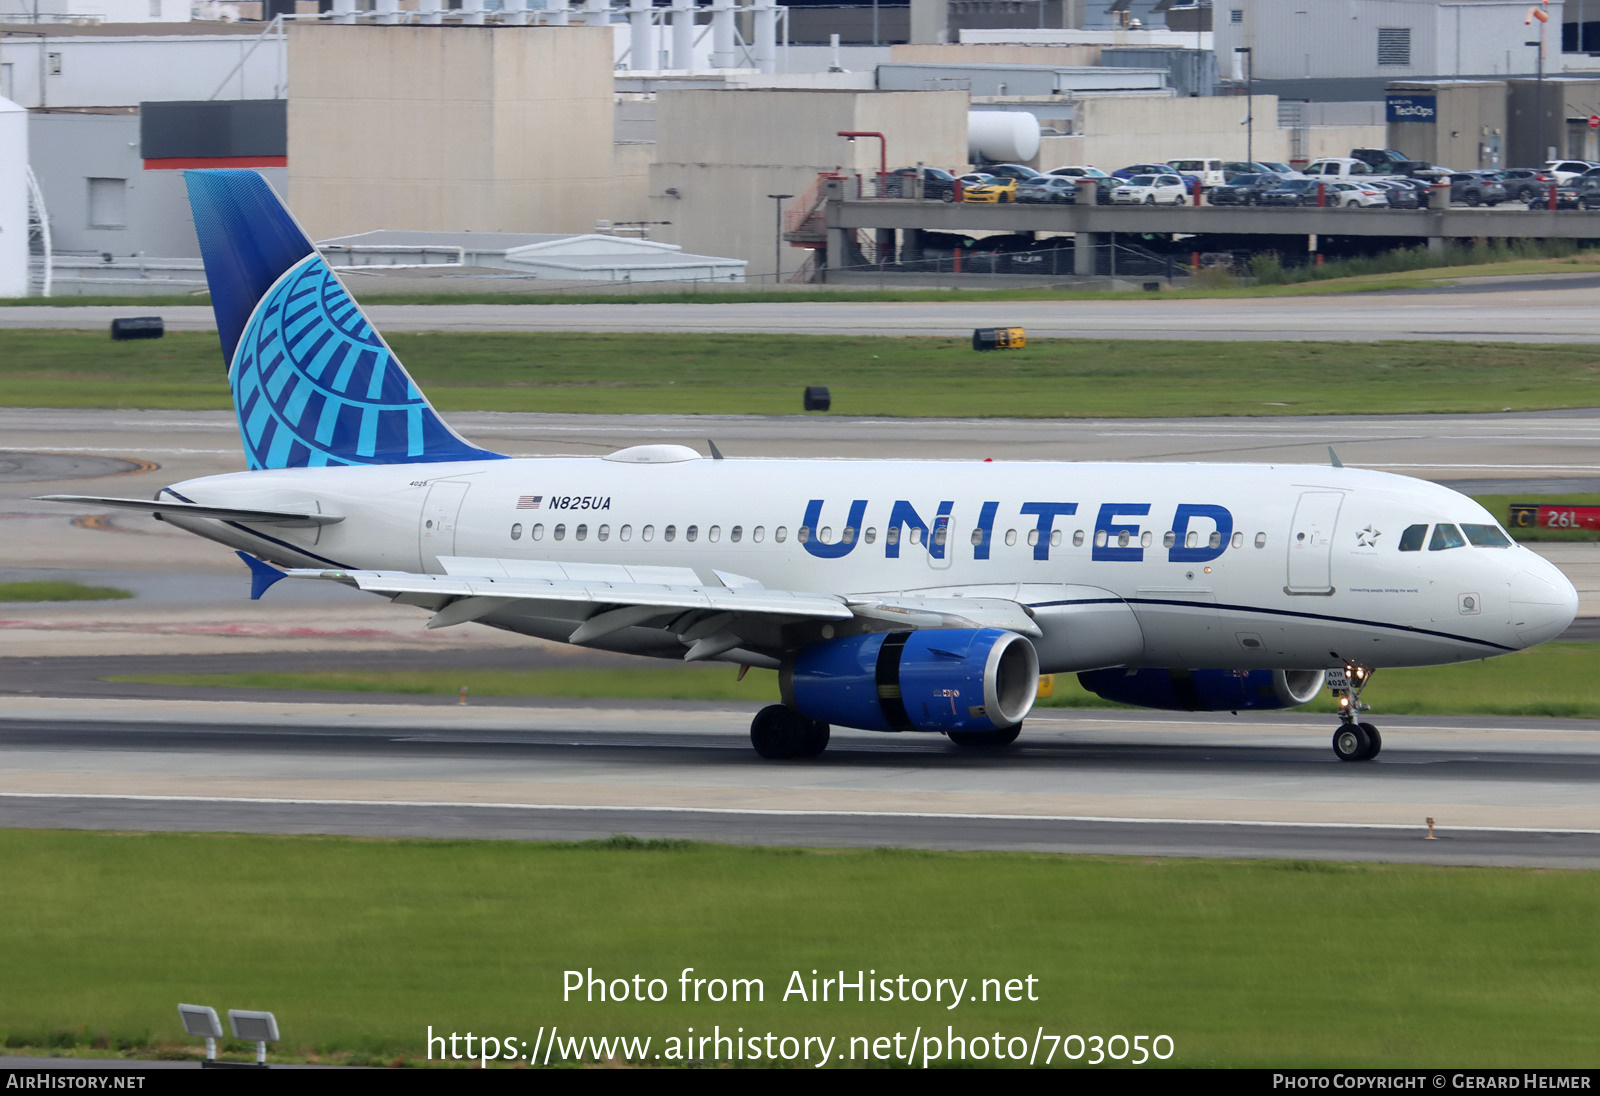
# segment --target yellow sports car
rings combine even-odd
[[[1014,178],[1003,178],[988,176],[986,181],[963,184],[963,201],[988,203],[1015,202],[1018,180]]]

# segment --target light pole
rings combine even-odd
[[[1243,54],[1246,68],[1247,98],[1247,113],[1245,122],[1247,127],[1247,151],[1246,160],[1253,163],[1253,47],[1235,47],[1234,51],[1235,55]]]
[[[782,202],[794,196],[791,194],[770,194],[766,196],[775,201],[775,273],[774,278],[775,286],[781,283],[782,207]]]
[[[1539,38],[1535,41],[1530,41],[1525,44],[1536,49],[1537,62],[1536,89],[1536,116],[1534,129],[1536,141],[1536,151],[1535,162],[1543,162],[1546,157],[1546,149],[1543,140],[1544,119],[1542,101],[1543,66],[1545,31],[1549,16],[1542,7],[1531,7],[1525,19],[1525,26],[1530,25],[1537,19],[1539,26]],[[1549,0],[1541,0],[1542,5]]]

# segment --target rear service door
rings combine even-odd
[[[437,557],[454,555],[458,517],[469,486],[468,482],[456,480],[443,480],[431,484],[424,504],[419,527],[419,549],[421,569],[424,573],[443,573]]]

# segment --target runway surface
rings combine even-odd
[[[149,496],[162,485],[243,466],[232,413],[0,411],[0,578],[69,577],[131,588],[132,601],[1,607],[0,825],[574,839],[622,833],[770,844],[869,845],[1600,867],[1600,722],[1376,717],[1387,744],[1374,764],[1340,765],[1329,750],[1330,721],[1291,713],[1261,718],[1046,712],[1031,718],[1018,748],[991,756],[960,753],[942,739],[840,731],[823,758],[775,765],[748,748],[749,705],[524,702],[497,706],[260,692],[201,702],[189,691],[103,682],[110,671],[327,665],[576,665],[594,654],[544,647],[485,629],[422,630],[423,615],[342,590],[245,601],[243,568],[229,552],[138,515],[28,502],[45,492]],[[509,455],[596,455],[642,441],[715,442],[730,459],[769,457],[1292,462],[1325,465],[1331,445],[1345,463],[1433,479],[1468,491],[1548,497],[1600,488],[1600,411],[1513,415],[1169,420],[924,420],[467,414],[449,416],[466,437]],[[1246,301],[895,305],[447,306],[373,310],[385,329],[749,330],[967,334],[973,326],[1023,324],[1034,337],[1455,338],[1548,341],[1600,341],[1593,279],[1529,290],[1519,285],[1470,292]],[[1600,614],[1600,548],[1591,543],[1542,547],[1579,585],[1589,617]],[[0,309],[0,324],[99,327],[132,309]],[[173,328],[211,326],[209,309],[160,309]]]
[[[1409,340],[1577,343],[1600,342],[1600,293],[1589,276],[1578,275],[1439,288],[1426,294],[1374,293],[1235,299],[1160,299],[1121,301],[1045,301],[977,302],[961,298],[929,303],[831,302],[499,305],[493,304],[367,305],[368,316],[383,331],[448,331],[727,332],[968,336],[976,327],[1023,326],[1031,338],[1065,338],[1352,341]],[[170,330],[210,330],[215,326],[209,306],[134,306],[25,306],[0,308],[0,327],[49,327],[105,330],[116,316],[160,314]]]
[[[1349,766],[1332,758],[1328,719],[1290,715],[1249,720],[1200,716],[1047,712],[1030,719],[1016,748],[986,755],[957,750],[940,737],[839,731],[827,753],[813,761],[763,762],[748,748],[748,707],[548,704],[518,709],[440,703],[382,707],[327,703],[55,700],[15,697],[0,717],[0,825],[136,830],[201,830],[571,840],[622,833],[746,843],[1110,852],[1141,855],[1278,857],[1600,867],[1600,721],[1382,718],[1387,748],[1376,763]],[[1431,816],[1439,839],[1425,840]]]

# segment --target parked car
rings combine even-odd
[[[921,196],[926,200],[953,201],[957,182],[955,176],[940,168],[925,166],[921,168]],[[907,167],[890,172],[885,179],[885,197],[914,198],[918,193],[918,167]]]
[[[1111,194],[1118,182],[1115,177],[1095,167],[1086,165],[1072,165],[1052,169],[1046,174],[1071,177],[1075,179],[1092,178],[1096,183],[1096,200],[1098,204],[1110,204]]]
[[[1462,202],[1471,207],[1482,205],[1495,206],[1506,200],[1507,194],[1505,187],[1496,180],[1486,179],[1480,175],[1470,172],[1454,172],[1449,177],[1451,202]]]
[[[1183,177],[1198,179],[1203,189],[1209,189],[1227,182],[1224,172],[1223,162],[1219,159],[1201,158],[1181,158],[1167,161],[1167,168]]]
[[[963,183],[962,198],[964,202],[997,204],[1003,202],[1015,202],[1018,179],[988,176],[985,182]]]
[[[1257,200],[1258,204],[1272,206],[1316,206],[1318,199],[1318,180],[1306,178],[1284,180],[1274,187],[1261,193]]]
[[[1165,164],[1139,163],[1120,168],[1111,173],[1114,178],[1124,181],[1136,175],[1142,175],[1168,173],[1171,169]]]
[[[1537,196],[1542,197],[1547,194],[1550,184],[1555,182],[1554,177],[1543,169],[1527,168],[1509,168],[1500,173],[1502,184],[1506,187],[1508,200],[1527,202]]]
[[[1315,160],[1305,168],[1303,174],[1308,177],[1324,179],[1362,177],[1376,174],[1366,162],[1352,158],[1327,157]]]
[[[1352,207],[1365,208],[1384,207],[1388,205],[1386,191],[1369,183],[1336,180],[1325,183],[1326,205],[1340,208],[1348,208]]]
[[[1379,189],[1385,193],[1388,207],[1398,209],[1418,209],[1427,201],[1418,188],[1411,185],[1406,180],[1375,180],[1362,184],[1369,187]]]
[[[1544,169],[1545,173],[1553,176],[1558,184],[1564,184],[1598,166],[1591,162],[1576,160],[1553,160],[1546,162]]]
[[[1208,195],[1208,201],[1213,205],[1254,205],[1259,203],[1260,195],[1276,186],[1284,180],[1274,173],[1236,174],[1230,182],[1212,189]]]
[[[1050,174],[1046,174],[1017,184],[1015,201],[1022,203],[1040,203],[1073,204],[1077,201],[1079,187],[1077,178]]]
[[[1368,165],[1373,174],[1412,177],[1427,177],[1439,175],[1441,170],[1424,161],[1411,160],[1400,152],[1390,149],[1358,148],[1351,151],[1351,158],[1360,160]]]
[[[1131,165],[1112,172],[1114,178],[1124,182],[1138,175],[1145,175],[1173,173],[1178,174],[1186,187],[1191,189],[1198,181],[1198,176],[1186,175],[1180,172],[1175,173],[1169,165],[1162,163],[1146,163]]]
[[[1038,170],[1026,165],[1005,163],[983,165],[980,170],[985,173],[1004,179],[1013,179],[1019,181],[1035,178],[1041,174]]]
[[[1299,178],[1305,177],[1302,173],[1286,163],[1269,161],[1258,161],[1258,166],[1265,171],[1278,175],[1286,179]]]
[[[1187,189],[1182,179],[1174,173],[1161,174],[1135,175],[1117,188],[1112,195],[1115,204],[1141,204],[1150,205],[1161,204],[1184,205]]]
[[[1600,174],[1576,177],[1568,184],[1556,186],[1556,208],[1592,210],[1600,208]],[[1527,204],[1530,210],[1548,209],[1548,192],[1530,198]]]

